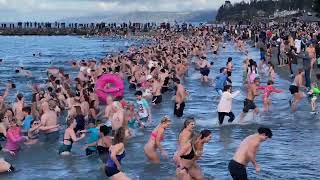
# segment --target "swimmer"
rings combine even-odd
[[[219,125],[221,125],[223,124],[224,118],[225,116],[229,116],[229,120],[228,121],[230,124],[236,118],[231,110],[232,102],[233,98],[240,94],[240,91],[235,91],[237,92],[232,93],[232,86],[228,85],[225,85],[224,87],[224,91],[222,94],[220,101],[218,105],[218,109]]]
[[[258,90],[262,90],[264,91],[263,96],[264,112],[265,112],[269,111],[271,104],[272,103],[270,99],[269,98],[271,94],[271,93],[275,92],[273,93],[279,93],[283,92],[282,90],[278,90],[273,87],[274,82],[271,80],[269,80],[267,84],[267,86],[260,86],[259,85]]]
[[[33,118],[31,114],[31,107],[24,107],[23,106],[22,111],[24,115],[23,121],[22,124],[22,133],[25,135],[27,135],[29,130],[31,126],[31,122],[33,121]]]
[[[146,123],[150,123],[151,121],[151,110],[147,101],[142,97],[142,93],[141,91],[137,91],[135,94],[137,100],[136,103],[138,106],[138,112],[137,112],[139,119],[140,127],[143,128],[145,127]]]
[[[28,133],[27,134],[29,139],[24,143],[28,145],[36,144],[39,140],[39,135],[41,124],[42,123],[38,120],[35,120],[31,122],[31,127],[28,129]],[[56,128],[56,126],[51,127],[54,128]]]
[[[230,174],[234,180],[246,180],[248,179],[247,174],[246,167],[250,161],[252,163],[256,171],[256,172],[260,172],[261,168],[259,164],[256,161],[256,154],[261,143],[267,140],[272,138],[272,132],[269,128],[265,128],[261,127],[258,129],[258,133],[256,133],[247,137],[242,141],[235,154],[233,158],[229,163],[228,167]]]
[[[194,131],[194,128],[196,124],[195,123],[195,119],[192,117],[190,117],[185,120],[184,125],[182,129],[179,134],[178,141],[178,147],[181,147],[182,145],[190,140],[192,135]]]
[[[166,152],[163,148],[161,142],[162,141],[163,141],[164,132],[170,125],[171,121],[166,115],[161,121],[160,123],[152,132],[148,142],[147,143],[144,147],[144,152],[148,159],[153,163],[160,163],[160,159],[157,153],[157,149],[159,149],[162,156],[165,158],[168,156]]]
[[[64,135],[63,144],[60,146],[59,150],[59,154],[62,155],[69,155],[71,154],[72,144],[75,142],[79,141],[85,137],[85,133],[82,133],[80,137],[81,138],[77,138],[74,130],[76,127],[77,123],[75,119],[73,118],[69,118],[67,121],[67,129],[65,131]]]
[[[129,180],[129,178],[122,172],[121,171],[121,160],[125,157],[126,153],[124,145],[125,135],[125,130],[122,126],[121,128],[119,128],[115,135],[113,142],[109,149],[109,157],[106,164],[105,168],[105,172],[107,176],[108,176],[110,180]]]
[[[19,67],[21,68],[17,68],[15,71],[15,73],[26,77],[32,77],[32,72],[24,69],[23,67]]]

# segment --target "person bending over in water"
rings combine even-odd
[[[3,159],[1,157],[0,162],[0,173],[11,172],[15,170],[15,168],[9,163]],[[1,147],[1,144],[0,146],[0,151],[7,152],[11,154],[11,155],[15,155],[15,153],[14,152]]]
[[[156,163],[160,163],[160,159],[156,151],[159,149],[162,156],[166,158],[167,158],[167,154],[163,148],[160,142],[164,140],[163,139],[165,129],[169,127],[171,122],[171,121],[166,115],[161,121],[161,122],[152,132],[149,140],[147,143],[144,147],[144,152],[147,157],[151,162]]]
[[[108,176],[110,180],[129,180],[129,178],[122,172],[121,171],[121,161],[125,156],[126,154],[124,145],[125,135],[125,129],[122,127],[117,130],[112,144],[109,149],[109,157],[106,164],[105,168],[105,172],[107,176]]]
[[[219,124],[222,125],[224,120],[224,118],[226,115],[230,117],[229,118],[228,122],[231,123],[235,118],[234,114],[233,113],[231,108],[232,104],[232,99],[238,95],[239,93],[240,95],[240,91],[236,91],[235,93],[231,93],[232,91],[232,86],[228,85],[225,85],[224,87],[224,91],[221,97],[220,101],[218,105],[218,110]]]
[[[271,101],[269,98],[271,94],[271,93],[276,92],[274,93],[279,93],[283,92],[282,90],[278,90],[273,87],[274,82],[271,80],[269,80],[267,84],[267,86],[260,86],[259,85],[258,90],[262,90],[264,91],[263,96],[264,112],[270,111],[269,110],[269,109],[271,105],[272,102]]]
[[[73,142],[76,142],[84,138],[85,136],[85,134],[83,132],[80,137],[81,138],[77,138],[76,135],[74,128],[75,129],[77,124],[75,119],[74,118],[70,118],[67,120],[67,124],[68,128],[65,131],[64,136],[63,143],[59,149],[59,154],[62,155],[69,155],[71,154],[71,150]]]
[[[261,169],[260,165],[256,162],[256,154],[261,143],[265,141],[269,138],[271,139],[272,137],[272,131],[268,128],[261,127],[258,129],[258,133],[256,133],[247,137],[243,140],[235,153],[233,158],[229,163],[228,168],[231,175],[234,180],[248,180],[247,176],[246,167],[250,161],[254,166],[258,173]]]
[[[260,80],[259,78],[255,78],[253,84],[249,84],[248,87],[248,93],[247,97],[244,101],[244,105],[243,112],[241,114],[240,118],[240,122],[242,122],[246,114],[247,113],[248,113],[250,109],[254,110],[255,113],[258,114],[259,110],[255,104],[254,101],[255,97],[259,95],[257,92],[257,90],[260,84]]]

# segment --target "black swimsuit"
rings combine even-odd
[[[195,157],[195,153],[193,147],[189,154],[180,156],[182,159],[190,160],[194,158]]]

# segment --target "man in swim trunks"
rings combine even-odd
[[[255,113],[258,114],[259,110],[255,104],[254,101],[255,97],[259,95],[257,90],[260,85],[260,80],[257,76],[257,78],[255,78],[253,83],[249,85],[248,86],[248,92],[247,97],[244,101],[244,105],[243,112],[241,114],[240,118],[240,122],[242,122],[244,117],[245,117],[246,113],[250,112],[248,111],[250,110],[254,110]]]
[[[272,131],[268,128],[261,127],[258,129],[258,133],[256,133],[245,138],[241,143],[234,156],[232,160],[230,160],[228,167],[230,174],[234,180],[246,180],[248,179],[246,169],[246,167],[250,161],[254,166],[258,173],[261,169],[260,165],[256,162],[256,154],[258,150],[260,144],[265,141],[269,138],[271,139],[272,137]]]
[[[182,117],[183,116],[183,112],[185,107],[185,100],[188,94],[187,93],[183,85],[181,84],[179,79],[177,79],[176,78],[175,83],[177,87],[176,95],[175,97],[174,114],[175,115],[178,117]]]
[[[162,93],[161,95],[162,84],[160,79],[157,75],[156,78],[155,76],[152,84],[152,92],[153,96],[152,101],[153,105],[156,105],[161,103],[162,101]]]
[[[42,127],[39,129],[45,134],[46,138],[46,141],[53,141],[59,139],[59,129],[58,127],[54,128],[51,127],[54,126],[58,126],[58,119],[57,114],[55,111],[55,106],[56,106],[54,102],[52,102],[53,100],[48,101],[50,102],[43,102],[42,107],[44,113],[43,114],[41,117],[41,121]]]

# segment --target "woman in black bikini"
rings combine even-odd
[[[191,140],[190,140],[182,145],[179,149],[177,153],[175,154],[174,159],[177,165],[176,175],[178,180],[192,180],[193,178],[197,178],[193,172],[194,158],[195,160],[196,155],[195,148],[195,144],[198,138],[198,134],[197,136],[194,132],[192,135],[191,133]]]
[[[67,124],[68,128],[65,131],[64,136],[63,143],[59,149],[59,154],[62,155],[69,155],[71,154],[71,150],[73,142],[79,141],[85,137],[85,133],[81,134],[80,138],[78,138],[77,139],[76,134],[74,129],[76,128],[77,124],[76,120],[74,118],[70,118],[67,120]]]

